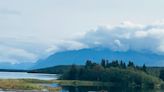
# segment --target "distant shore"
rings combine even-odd
[[[29,70],[16,69],[0,69],[0,72],[28,72]]]

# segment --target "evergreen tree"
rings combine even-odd
[[[106,61],[106,67],[109,68],[111,67],[111,63],[107,60]]]
[[[106,60],[106,67],[108,67],[109,62],[110,61]]]
[[[145,73],[147,68],[146,66],[145,63],[142,68],[142,69]]]
[[[124,67],[123,62],[121,59],[120,64],[120,68],[123,68]]]
[[[123,63],[123,69],[126,69],[126,65],[127,64]]]
[[[78,71],[77,66],[73,64],[70,69],[68,73],[69,77],[68,75],[68,79],[73,80],[79,79],[78,78]]]
[[[128,67],[130,67],[135,68],[134,63],[130,61],[129,60]]]
[[[164,79],[164,70],[160,70],[160,72],[159,79],[160,77],[163,81]]]
[[[117,59],[115,62],[115,66],[118,67],[119,67],[119,63]]]
[[[87,68],[91,67],[92,63],[92,61],[91,60],[87,60],[85,66],[85,68]]]
[[[106,61],[103,59],[102,58],[101,65],[101,66],[105,68],[106,66]]]
[[[118,60],[114,60],[116,61],[112,61],[111,64],[112,67],[119,67],[119,65]]]

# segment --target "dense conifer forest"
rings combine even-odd
[[[28,71],[31,73],[46,73],[59,74],[63,75],[59,78],[62,80],[79,80],[94,81],[109,82],[117,84],[117,86],[122,85],[123,85],[126,87],[132,87],[143,88],[147,87],[152,88],[159,87],[163,87],[164,73],[164,68],[160,67],[149,67],[144,64],[141,66],[136,65],[131,61],[130,61],[127,63],[126,63],[121,60],[114,60],[110,62],[109,61],[109,60],[102,59],[99,63],[95,63],[94,61],[88,60],[86,61],[85,65],[74,65],[76,64],[70,65],[61,65],[47,68],[32,70]]]
[[[143,88],[147,87],[149,88],[153,88],[161,86],[161,83],[163,83],[162,79],[164,79],[164,71],[162,70],[161,69],[160,74],[157,78],[157,76],[153,76],[150,71],[149,72],[145,64],[142,66],[138,66],[136,65],[131,61],[130,60],[128,64],[124,63],[126,62],[115,60],[111,62],[110,62],[107,60],[103,59],[100,64],[94,62],[89,60],[87,60],[85,66],[80,68],[78,66],[74,65],[71,66],[69,70],[62,75],[61,79],[66,80],[83,80],[94,81],[109,82],[119,85],[127,87]]]

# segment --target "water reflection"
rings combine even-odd
[[[92,86],[88,87],[83,87],[85,86],[81,87],[77,87],[69,86],[64,86],[62,92],[164,92],[164,90],[159,90],[145,89],[139,89],[125,88],[110,87],[90,87]]]

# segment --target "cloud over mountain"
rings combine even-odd
[[[92,29],[83,33],[81,33],[70,39],[57,39],[47,38],[43,41],[44,37],[41,39],[34,37],[24,36],[24,38],[21,37],[23,36],[14,36],[9,37],[10,35],[5,36],[5,35],[1,36],[0,41],[1,44],[0,49],[0,62],[9,62],[13,63],[28,62],[34,62],[41,58],[44,58],[56,52],[63,51],[72,50],[76,50],[86,48],[93,48],[97,47],[108,48],[111,50],[116,51],[123,51],[123,52],[131,50],[132,51],[143,52],[147,51],[158,54],[163,55],[164,55],[164,22],[160,22],[149,24],[137,24],[129,22],[124,22],[117,25],[111,25],[107,26],[99,27],[96,29]]]
[[[124,22],[118,25],[106,27],[98,27],[97,29],[86,32],[81,38],[77,38],[76,42],[77,41],[84,45],[88,47],[103,47],[108,48],[115,51],[125,51],[130,50],[139,51],[150,51],[154,53],[160,54],[164,54],[164,22],[157,22],[157,23],[141,25],[142,24],[134,24],[130,22]]]

